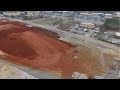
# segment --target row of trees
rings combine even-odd
[[[109,18],[111,19],[106,19],[106,20],[103,26],[102,25],[102,30],[120,30],[120,20],[117,18]]]

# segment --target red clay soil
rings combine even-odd
[[[2,19],[0,22],[0,50],[5,53],[6,57],[6,59],[14,63],[23,65],[27,66],[44,70],[47,70],[53,72],[66,78],[72,78],[73,71],[74,72],[79,72],[84,73],[88,75],[96,75],[104,72],[103,66],[104,66],[100,61],[102,58],[98,55],[101,53],[97,52],[98,53],[94,52],[93,51],[94,55],[91,54],[93,49],[86,48],[85,46],[81,46],[81,48],[72,45],[68,43],[57,39],[52,37],[51,35],[49,36],[48,34],[48,36],[42,33],[40,29],[42,29],[43,28],[29,27],[25,26],[25,24],[18,22],[12,21],[2,22]],[[91,57],[89,57],[90,53],[91,55]],[[77,58],[74,57],[77,56]],[[85,49],[87,50],[82,50]]]

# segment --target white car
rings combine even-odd
[[[28,27],[33,27],[30,25],[25,25]]]
[[[95,30],[95,33],[99,33],[99,30]]]
[[[85,28],[85,29],[82,30],[85,32],[89,31]]]
[[[113,39],[112,43],[117,44],[118,42],[119,41],[114,41]]]
[[[104,34],[108,34],[108,32],[104,32]]]

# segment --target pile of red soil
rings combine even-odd
[[[89,58],[84,55],[87,52],[83,53],[79,51],[75,51],[75,46],[72,45],[66,42],[53,38],[51,34],[47,36],[44,30],[44,35],[42,31],[43,31],[42,28],[30,27],[28,27],[24,24],[19,22],[11,21],[3,22],[3,24],[0,20],[0,50],[6,54],[6,59],[14,63],[28,66],[44,70],[46,70],[54,72],[60,75],[68,78],[72,78],[73,71],[74,72],[80,72],[93,75],[94,74],[98,74],[99,71],[103,71],[101,69],[101,65],[97,65],[101,63],[98,62],[100,61],[94,60],[93,64],[91,64],[92,62],[89,63]],[[90,66],[89,64],[93,65],[94,66]],[[74,58],[76,56],[79,58]],[[95,68],[98,66],[99,66],[99,68]],[[93,59],[92,57],[91,61]],[[95,65],[96,67],[94,67]]]

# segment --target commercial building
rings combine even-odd
[[[113,18],[120,18],[120,12],[117,12],[113,14]]]
[[[80,27],[82,27],[86,28],[91,29],[95,28],[95,24],[92,23],[82,22],[80,23]]]

